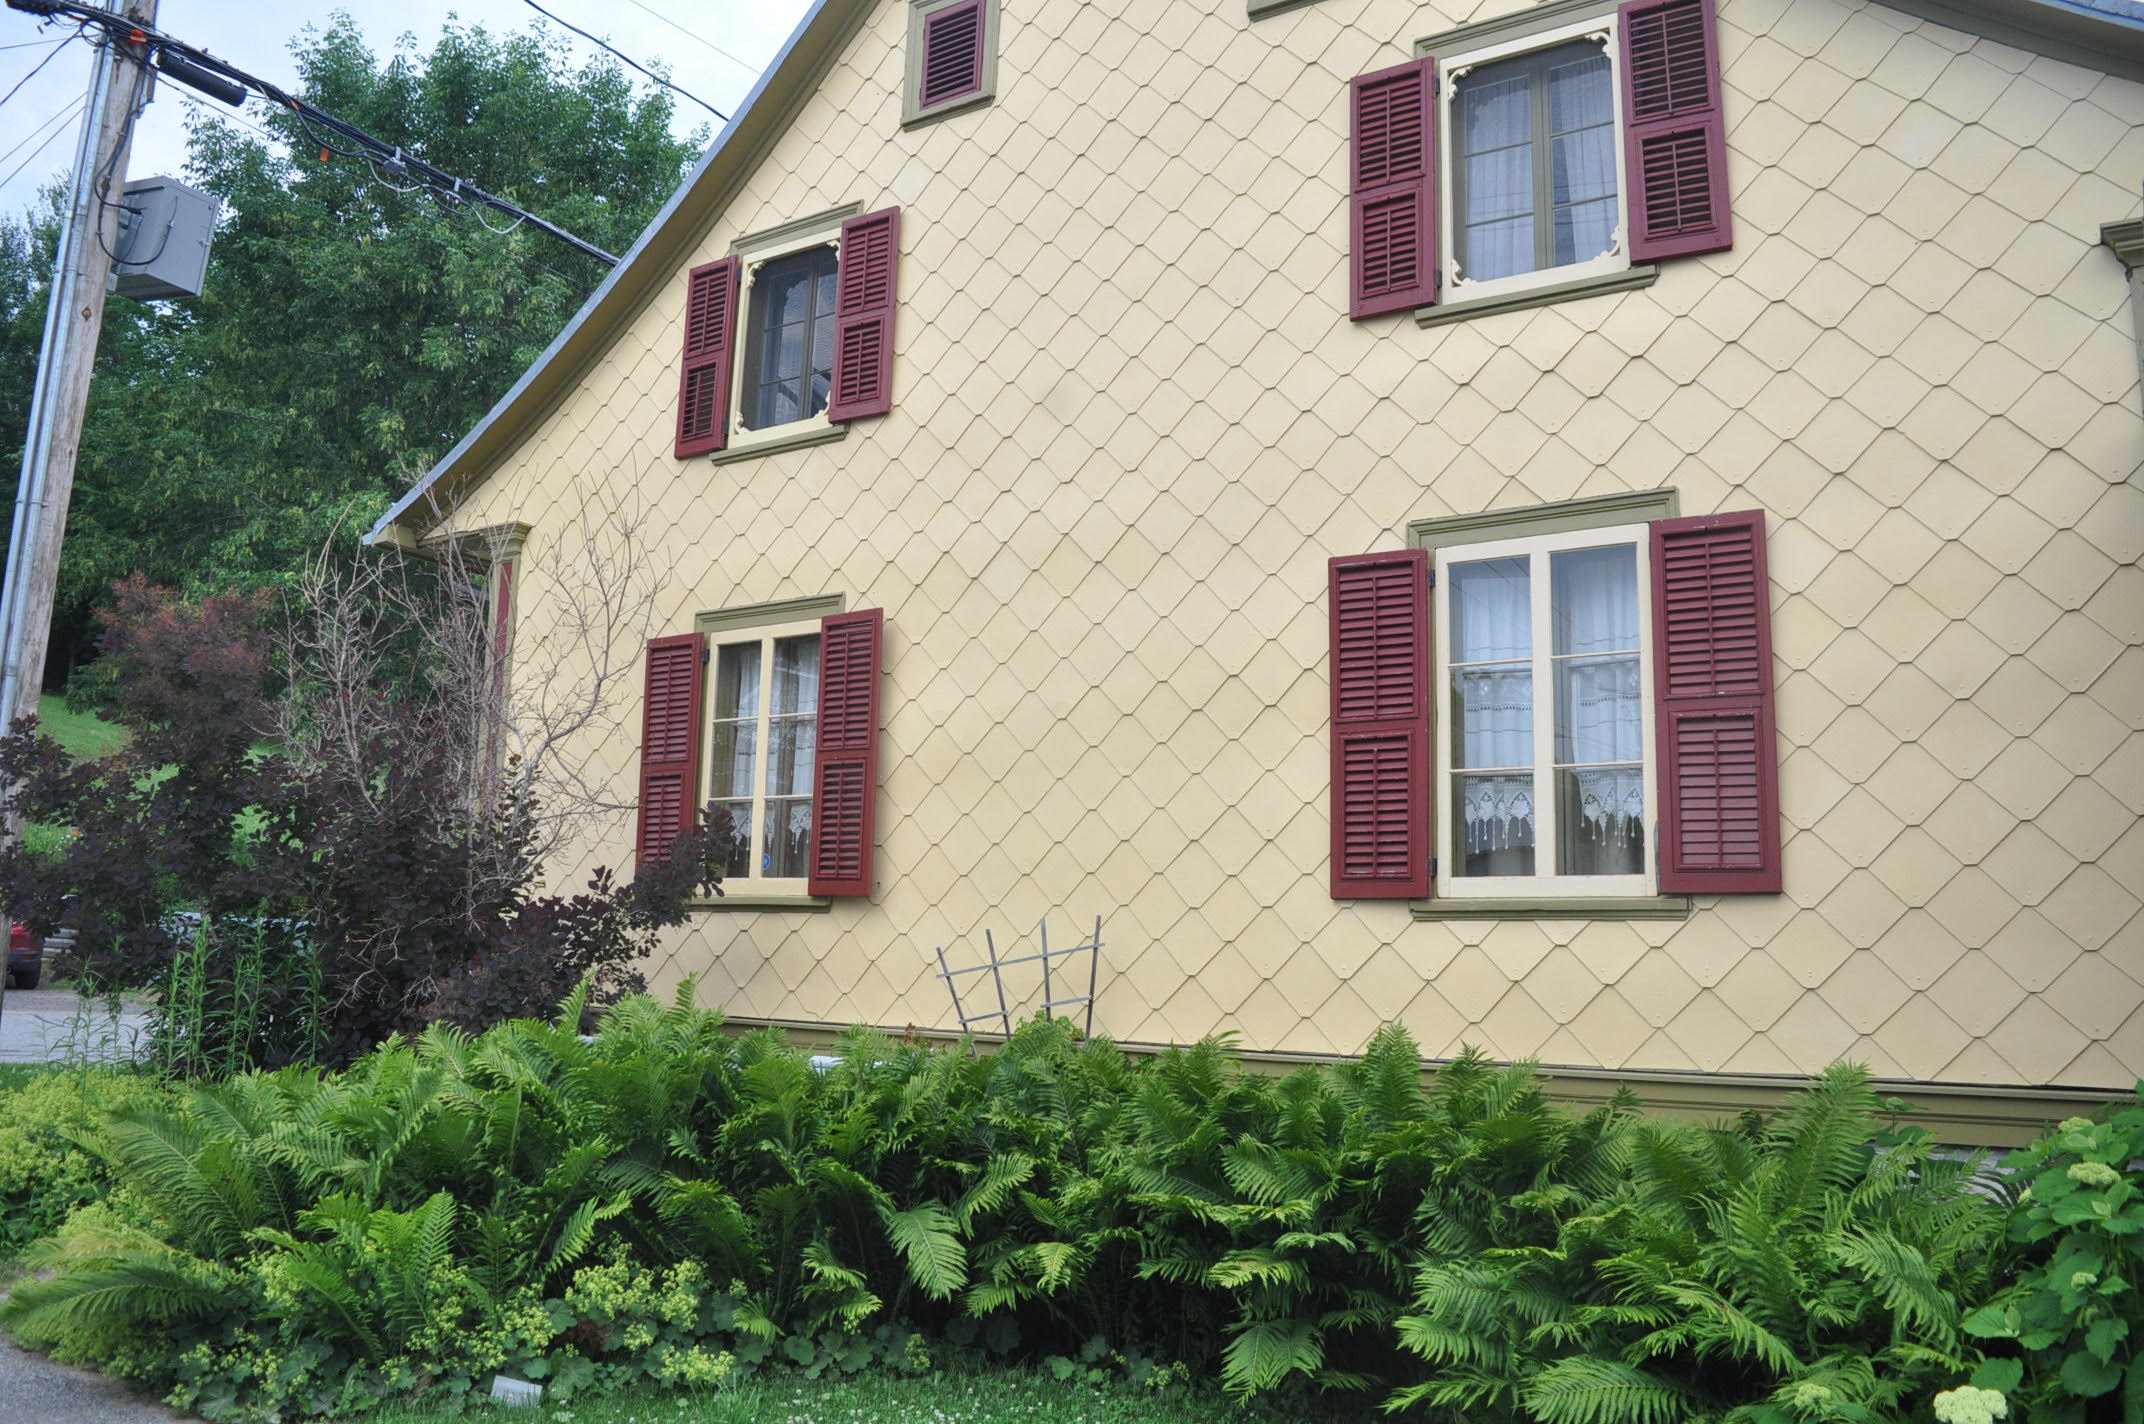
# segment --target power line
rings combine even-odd
[[[760,71],[758,67],[718,45],[640,0],[626,0],[630,4],[681,34],[719,55],[730,60],[754,75]]]
[[[532,9],[599,47],[662,86],[670,89],[715,114],[718,119],[728,122],[728,115],[652,70],[647,68],[604,41],[555,15],[534,0],[524,0]]]
[[[61,123],[60,127],[55,129],[4,179],[0,179],[0,187],[11,181],[57,137],[65,131],[65,124]],[[73,104],[38,127],[40,131],[55,122],[71,118],[79,113],[84,101],[78,98]],[[0,154],[0,162],[4,162],[37,135],[37,130],[4,154]]]
[[[617,266],[618,257],[508,200],[495,195],[357,127],[263,79],[173,37],[78,0],[4,0],[9,7],[48,16],[65,15],[80,22],[100,25],[112,42],[128,47],[145,66],[151,55],[165,76],[235,106],[242,104],[249,89],[289,112],[306,135],[324,151],[375,163],[387,179],[413,179],[446,200],[488,207],[528,224],[610,266]],[[354,152],[319,136],[314,125],[354,146]]]
[[[20,80],[3,95],[0,95],[0,106],[3,106],[75,39],[81,34],[79,29],[74,33],[64,38],[46,55]]]
[[[75,37],[71,35],[56,41],[48,39],[44,39],[0,45],[0,52],[46,45],[60,45]]]

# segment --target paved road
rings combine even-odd
[[[84,1370],[62,1365],[23,1350],[0,1335],[0,1424],[176,1424],[188,1418],[162,1404],[131,1394],[124,1385]]]
[[[106,1060],[131,1056],[148,1026],[148,1014],[130,1009],[114,1014],[102,1003],[85,1003],[70,989],[9,990],[0,1011],[0,1062],[40,1062],[83,1059]],[[4,1413],[0,1412],[0,1424],[13,1424]]]

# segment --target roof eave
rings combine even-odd
[[[402,545],[447,515],[452,497],[494,468],[555,405],[619,327],[639,310],[714,223],[818,82],[876,0],[816,0],[709,149],[628,251],[543,352],[473,428],[368,530],[364,542],[374,545]]]

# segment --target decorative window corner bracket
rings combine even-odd
[[[2123,265],[2130,286],[2132,318],[2138,344],[2140,377],[2144,377],[2144,281],[2139,278],[2140,269],[2144,269],[2144,219],[2129,219],[2102,225],[2100,232],[2102,244],[2110,248]]]

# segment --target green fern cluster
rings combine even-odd
[[[30,1257],[49,1276],[21,1286],[0,1316],[28,1340],[160,1383],[208,1418],[290,1417],[423,1391],[480,1391],[497,1368],[571,1389],[609,1382],[704,1384],[759,1366],[918,1369],[967,1348],[1214,1375],[1237,1397],[1292,1395],[1436,1420],[1569,1424],[1910,1419],[1977,1364],[1958,1303],[1989,1300],[2007,1279],[2006,1205],[1975,1163],[1945,1159],[1921,1132],[1889,1132],[1865,1074],[1835,1068],[1768,1124],[1696,1129],[1645,1118],[1626,1094],[1585,1115],[1551,1106],[1536,1072],[1467,1055],[1425,1079],[1416,1046],[1396,1028],[1378,1034],[1358,1063],[1276,1077],[1252,1071],[1222,1042],[1138,1059],[1039,1020],[986,1057],[852,1030],[826,1068],[764,1031],[734,1037],[686,988],[674,1002],[626,999],[585,1039],[578,997],[551,1023],[515,1022],[473,1038],[443,1027],[387,1046],[340,1074],[298,1069],[244,1075],[114,1112],[93,1146],[116,1188]]]
[[[1394,1394],[1392,1408],[1427,1404],[1477,1420],[1537,1420],[1545,1424],[1666,1424],[1681,1420],[1744,1424],[1905,1419],[1941,1388],[1963,1381],[1977,1355],[1961,1336],[1961,1303],[1979,1298],[2002,1265],[2003,1205],[1983,1162],[1940,1154],[1924,1130],[1880,1131],[1883,1107],[1863,1070],[1838,1065],[1825,1073],[1766,1126],[1697,1128],[1623,1117],[1596,1146],[1596,1174],[1567,1176],[1537,1237],[1430,1250],[1417,1280],[1417,1310],[1398,1325],[1405,1345],[1435,1368],[1435,1378]]]

